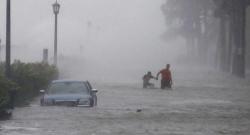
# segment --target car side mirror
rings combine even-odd
[[[92,92],[97,93],[99,91],[96,89],[92,89]]]
[[[45,92],[45,90],[40,90],[40,93],[44,94]]]

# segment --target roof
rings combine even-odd
[[[75,80],[53,80],[52,83],[58,83],[71,82],[85,82],[87,81]]]

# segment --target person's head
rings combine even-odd
[[[147,75],[151,75],[151,72],[149,71],[148,70]]]
[[[170,69],[170,64],[167,64],[166,67],[166,69]]]

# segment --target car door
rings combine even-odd
[[[92,91],[93,88],[89,82],[90,81],[86,81],[86,83],[89,89],[90,89],[90,93],[93,99],[94,105],[95,106],[97,106],[97,98],[96,93]]]

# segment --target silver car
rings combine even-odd
[[[54,80],[49,86],[47,90],[41,90],[39,91],[43,94],[40,100],[40,102],[41,106],[50,105],[54,105],[73,106],[85,106],[92,107],[97,105],[97,98],[96,93],[98,92],[97,90],[92,88],[92,87],[88,81],[84,81],[66,80]]]

